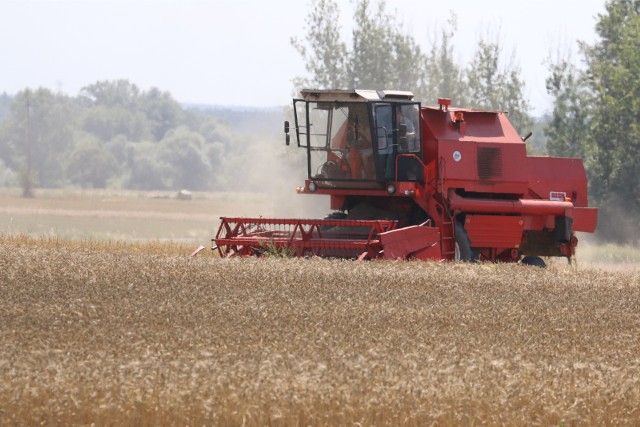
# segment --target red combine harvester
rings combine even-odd
[[[572,257],[578,242],[574,232],[594,232],[597,222],[597,208],[588,208],[586,175],[581,159],[527,156],[525,143],[503,112],[450,108],[450,100],[440,98],[438,107],[422,107],[411,92],[359,90],[302,90],[302,98],[293,100],[297,145],[306,151],[308,177],[298,193],[313,195],[329,195],[332,212],[324,219],[221,218],[221,225],[213,241],[221,256],[256,255],[275,250],[298,256],[316,255],[325,257],[407,259],[482,260],[512,262],[544,266],[541,256]],[[289,123],[285,122],[287,146],[290,140]]]

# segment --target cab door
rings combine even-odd
[[[421,160],[422,156],[421,131],[419,115],[420,103],[375,103],[373,111],[373,117],[377,154],[376,162],[377,180],[382,181],[424,181],[424,168]]]

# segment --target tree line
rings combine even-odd
[[[75,186],[89,188],[114,188],[148,190],[212,190],[225,188],[238,189],[238,169],[245,147],[250,144],[250,137],[233,131],[229,123],[211,110],[183,107],[167,92],[154,88],[144,91],[128,80],[97,81],[83,88],[77,97],[72,97],[43,88],[23,90],[11,97],[5,94],[0,96],[0,185],[20,185],[27,196],[33,194],[33,187],[52,188]]]
[[[580,43],[581,55],[586,67],[577,67],[569,55],[560,55],[550,68],[551,73],[547,81],[547,89],[555,100],[548,131],[548,152],[555,155],[582,157],[585,161],[589,178],[590,195],[600,209],[599,234],[611,240],[626,242],[637,241],[640,222],[640,0],[609,0],[605,6],[605,12],[599,16],[595,27],[598,40],[593,44]]]

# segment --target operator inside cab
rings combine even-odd
[[[416,124],[419,111],[417,104],[403,104],[387,105],[377,105],[374,110],[375,114],[378,147],[378,160],[377,167],[379,180],[390,181],[396,179],[396,164],[408,164],[409,156],[397,156],[404,154],[418,154],[421,150],[419,139],[419,135],[416,131]],[[418,178],[414,167],[410,167],[411,171],[398,167],[398,180],[414,180]],[[413,178],[408,176],[413,174]]]

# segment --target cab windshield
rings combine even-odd
[[[302,100],[294,100],[298,146],[306,148],[308,156],[308,178],[318,180],[319,184],[347,187],[356,183],[367,183],[378,184],[394,180],[421,180],[422,174],[419,160],[422,152],[418,103],[333,102],[314,102]],[[420,169],[412,174],[406,172],[404,167],[400,170],[405,158],[413,158],[413,169]]]

